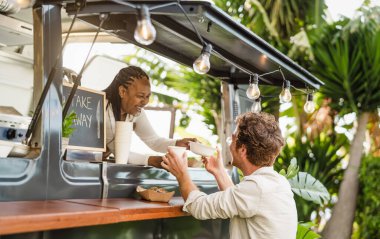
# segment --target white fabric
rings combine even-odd
[[[243,178],[242,182],[226,190],[207,195],[199,190],[195,190],[191,192],[184,205],[183,210],[190,213],[196,218],[202,220],[220,218],[225,219],[230,217],[230,239],[295,239],[297,228],[297,212],[290,185],[286,178],[274,171],[272,167],[264,167],[257,170],[252,174]]]
[[[167,152],[167,147],[176,144],[176,140],[160,137],[156,134],[149,121],[143,108],[140,115],[133,118],[134,126],[134,131],[140,138],[143,142],[153,150],[158,152],[165,153]],[[111,105],[109,105],[106,110],[106,144],[108,149],[113,153],[115,152],[114,140],[115,134],[115,119]],[[140,154],[132,151],[134,150],[131,148],[128,160],[128,163],[138,165],[147,165],[148,161],[149,155]]]

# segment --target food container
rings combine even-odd
[[[167,192],[165,189],[157,187],[153,187],[148,189],[146,189],[140,186],[137,186],[136,190],[139,195],[144,199],[149,201],[162,202],[169,202],[169,201],[173,196],[175,192],[174,191],[170,192]]]
[[[202,144],[197,142],[190,142],[190,151],[192,151],[194,153],[199,155],[208,157],[214,154],[215,150],[215,148],[208,146]]]

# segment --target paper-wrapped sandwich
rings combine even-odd
[[[156,187],[152,187],[148,189],[146,189],[140,186],[137,186],[136,190],[142,198],[149,201],[164,202],[168,202],[173,196],[175,192],[173,191],[169,192],[164,189],[165,188]]]

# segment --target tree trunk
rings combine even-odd
[[[343,180],[340,185],[338,197],[338,200],[333,209],[332,216],[326,225],[322,233],[324,239],[350,239],[351,237],[353,223],[354,221],[359,180],[359,171],[363,150],[363,144],[365,137],[366,127],[370,113],[363,112],[365,113],[358,114],[358,123],[357,130],[350,147],[349,158],[349,162],[347,167],[345,170]]]

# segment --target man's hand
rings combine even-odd
[[[224,171],[226,171],[225,170],[222,158],[221,157],[220,149],[218,148],[216,149],[217,153],[217,157],[213,156],[208,157],[202,156],[202,161],[204,164],[207,171],[215,176],[216,175]]]
[[[187,174],[188,165],[186,152],[180,157],[178,157],[169,147],[168,149],[168,153],[164,156],[162,157],[163,161],[161,162],[161,166],[165,169],[167,170],[174,175],[177,179],[181,178],[184,174]]]
[[[202,161],[204,164],[206,169],[209,173],[213,174],[218,184],[220,190],[224,191],[225,190],[229,187],[234,186],[234,185],[231,179],[227,173],[224,166],[223,161],[221,157],[220,149],[218,148],[215,150],[217,151],[217,155],[216,157],[212,156],[208,157],[202,157]]]
[[[176,155],[169,147],[168,152],[169,153],[162,157],[163,161],[161,164],[162,167],[172,173],[177,179],[179,183],[179,185],[180,191],[185,201],[186,201],[191,191],[199,189],[196,186],[192,181],[188,173],[187,158],[186,152],[180,157],[176,156]]]
[[[176,141],[176,145],[174,146],[186,147],[187,150],[191,149],[190,148],[190,142],[197,142],[197,139],[195,138],[184,138],[180,140],[178,140]]]

